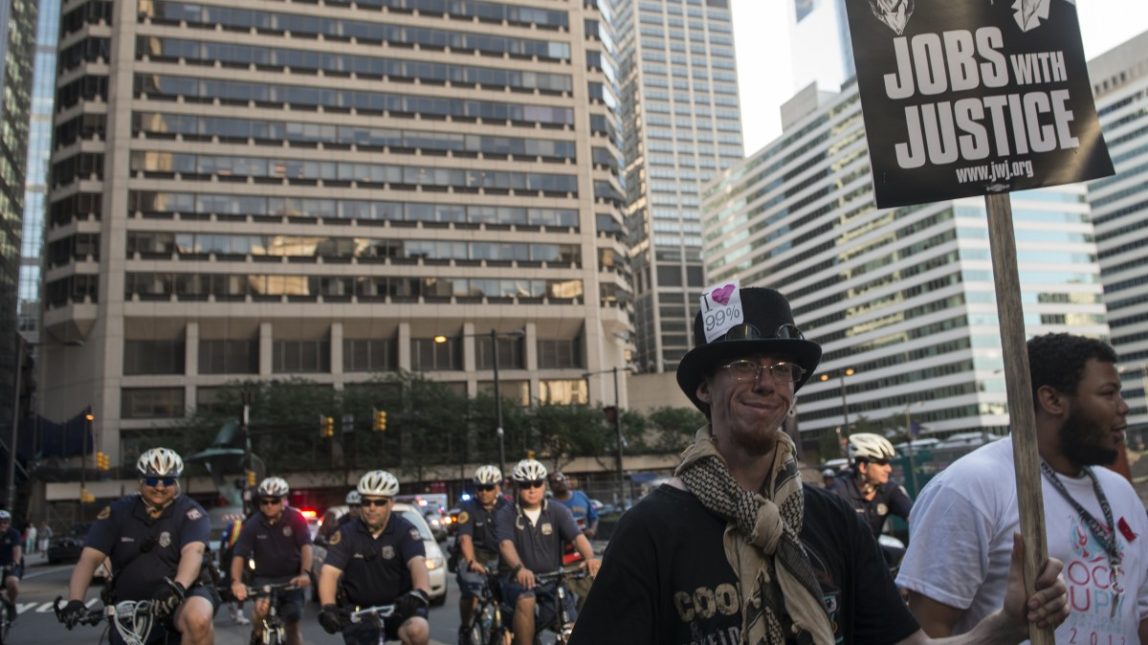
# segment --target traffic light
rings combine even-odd
[[[384,410],[372,409],[373,425],[373,430],[379,432],[385,432],[387,427],[387,412]]]
[[[257,476],[255,470],[246,470],[246,486],[249,488],[254,488],[257,482],[256,480]]]
[[[96,454],[96,466],[99,471],[108,471],[110,468],[110,458],[108,454],[99,450]]]
[[[320,415],[319,419],[320,427],[320,436],[326,438],[330,438],[334,436],[334,417],[328,416]]]

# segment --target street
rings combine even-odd
[[[30,556],[27,572],[21,584],[21,594],[17,602],[19,615],[11,629],[7,643],[14,645],[50,642],[54,644],[95,642],[106,626],[82,627],[69,631],[57,621],[52,610],[52,603],[56,597],[64,594],[72,565],[32,564]],[[431,642],[445,644],[457,643],[457,630],[459,622],[457,606],[458,591],[453,574],[448,574],[448,597],[445,606],[430,608]],[[215,617],[215,643],[222,645],[246,645],[249,641],[250,627],[234,625],[226,608],[222,606]],[[317,622],[318,606],[308,601],[302,622],[305,641],[313,643],[340,643],[343,639],[325,633]],[[93,587],[88,594],[92,599],[99,594],[99,587]]]

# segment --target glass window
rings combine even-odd
[[[121,392],[121,417],[125,419],[171,418],[183,417],[185,413],[185,392],[183,387],[171,388],[124,388]]]
[[[182,338],[167,340],[125,340],[124,345],[124,361],[123,374],[130,375],[184,374],[185,356],[185,344]]]

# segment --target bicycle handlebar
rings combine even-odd
[[[255,587],[251,586],[247,586],[247,597],[252,598],[269,597],[277,593],[293,591],[299,589],[299,587],[289,582],[285,583],[267,584]]]
[[[589,576],[587,569],[580,567],[567,567],[544,573],[537,573],[534,575],[535,581],[539,584],[569,579],[580,579]]]
[[[98,625],[109,613],[104,607],[96,608],[85,607],[84,612],[76,623],[80,625]],[[58,596],[53,604],[53,611],[58,621],[63,622],[61,618],[61,613],[63,609],[69,603],[62,596]]]
[[[389,618],[394,614],[395,608],[395,604],[386,605],[363,608],[352,612],[347,616],[351,623],[361,623],[365,618],[376,617],[383,619]]]

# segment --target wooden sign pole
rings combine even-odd
[[[1003,356],[1014,459],[1020,525],[1025,548],[1024,581],[1027,596],[1034,592],[1036,579],[1041,568],[1048,559],[1041,478],[1036,440],[1036,431],[1017,258],[1009,193],[987,194],[985,198]],[[1032,645],[1055,645],[1054,631],[1030,625],[1030,637]]]

